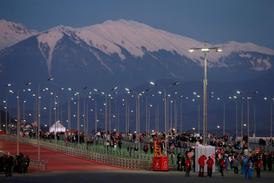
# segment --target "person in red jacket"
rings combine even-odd
[[[261,172],[260,174],[261,170],[262,166],[263,168],[263,162],[261,157],[257,157],[257,160],[255,162],[256,174],[259,179],[261,176]]]
[[[207,158],[205,155],[201,155],[198,160],[199,168],[199,175],[197,176],[203,177],[204,175],[204,170],[205,162]]]
[[[224,176],[223,171],[225,167],[225,162],[223,158],[222,157],[219,161],[220,169],[221,176]]]
[[[186,172],[185,176],[189,177],[189,175],[191,168],[191,161],[189,157],[187,157],[185,161],[185,168]]]
[[[207,162],[206,161],[207,165],[207,173],[209,177],[212,177],[212,171],[214,163],[214,161],[209,155]]]

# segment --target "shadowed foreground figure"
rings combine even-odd
[[[28,172],[28,168],[30,163],[30,159],[28,155],[26,156],[23,155],[25,154],[19,153],[19,155],[13,156],[8,152],[8,154],[4,154],[0,156],[0,173],[3,172],[4,172],[6,177],[11,177],[13,172],[23,174],[21,173],[26,173]]]

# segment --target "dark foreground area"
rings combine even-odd
[[[264,172],[263,173],[261,178],[254,178],[250,180],[243,179],[243,176],[230,174],[226,174],[225,177],[220,177],[219,173],[215,173],[212,178],[206,177],[199,177],[195,174],[193,174],[189,177],[185,177],[183,172],[163,172],[141,171],[108,171],[104,172],[100,171],[94,171],[90,172],[53,172],[41,174],[30,174],[22,175],[16,174],[12,177],[4,177],[4,175],[0,176],[0,183],[37,183],[35,182],[43,183],[59,183],[63,182],[68,183],[83,183],[103,183],[107,182],[116,183],[170,183],[184,182],[199,183],[215,182],[222,183],[253,182],[262,182],[269,183],[273,182],[274,177],[274,173]]]

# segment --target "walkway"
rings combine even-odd
[[[53,172],[56,171],[79,171],[83,170],[88,171],[92,170],[97,171],[101,171],[99,170],[106,171],[117,170],[121,170],[121,168],[114,167],[101,164],[95,162],[77,158],[77,157],[68,156],[64,154],[57,152],[51,151],[47,149],[43,148],[41,148],[41,154],[40,159],[48,161],[47,171]],[[31,145],[25,144],[20,144],[20,151],[24,154],[28,154],[32,160],[37,160],[37,148]],[[16,142],[0,140],[0,151],[9,152],[13,155],[16,154]]]

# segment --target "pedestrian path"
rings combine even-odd
[[[81,159],[79,158],[66,155],[59,152],[50,151],[50,150],[43,148],[41,148],[41,156],[40,154],[41,160],[47,161],[47,171],[53,172],[56,171],[82,171],[80,170],[88,171],[92,170],[96,171],[100,171],[123,170],[120,168],[97,163],[93,161]],[[27,144],[20,144],[20,151],[24,154],[29,155],[31,160],[37,160],[37,148],[31,145]],[[16,154],[16,143],[17,142],[0,140],[0,151],[9,152],[13,155]]]

